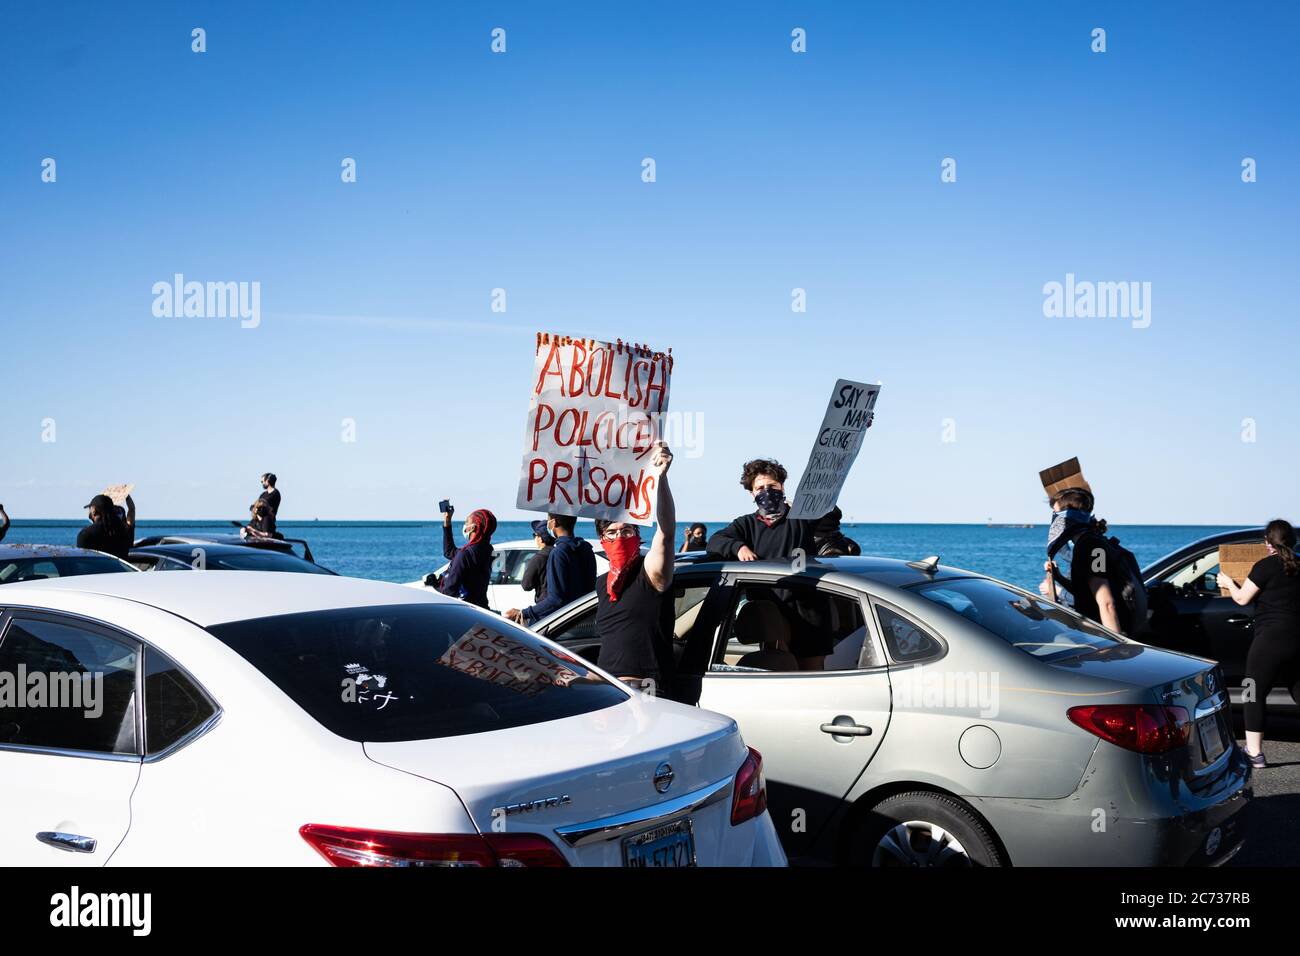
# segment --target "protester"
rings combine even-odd
[[[124,560],[128,557],[134,541],[136,518],[135,504],[130,494],[125,497],[125,518],[120,514],[118,508],[109,496],[100,494],[93,497],[85,507],[88,511],[88,525],[79,531],[76,542],[76,547],[108,553]]]
[[[11,522],[9,517],[5,511],[3,504],[0,504],[0,540],[2,542],[10,526]]]
[[[708,539],[707,551],[728,560],[790,560],[799,549],[808,557],[816,554],[818,536],[838,530],[843,515],[838,506],[822,518],[800,519],[789,517],[790,506],[785,497],[784,485],[789,473],[778,461],[767,459],[755,459],[744,464],[740,484],[752,495],[757,511],[739,517]]]
[[[703,523],[695,522],[687,529],[680,551],[684,552],[702,550],[706,550],[708,536],[707,527]]]
[[[241,529],[241,537],[268,538],[273,538],[277,536],[275,514],[266,498],[261,497],[250,506],[251,519],[249,523]]]
[[[449,505],[443,516],[443,552],[450,563],[446,571],[433,581],[440,592],[488,609],[488,588],[493,560],[491,538],[497,527],[497,521],[490,511],[483,509],[474,510],[465,521],[462,531],[468,542],[462,547],[457,547],[451,525],[454,508]]]
[[[547,572],[548,560],[553,550],[555,538],[548,529],[549,519],[540,519],[531,522],[537,553],[529,558],[524,571],[521,584],[523,590],[534,593],[535,602],[540,602],[545,599],[547,591]]]
[[[276,487],[277,478],[275,474],[267,472],[261,476],[263,491],[259,496],[259,500],[263,500],[267,502],[273,518],[277,517],[281,501],[281,493]]]
[[[1222,570],[1217,577],[1218,586],[1227,590],[1235,603],[1243,606],[1257,600],[1255,634],[1248,651],[1245,672],[1245,685],[1251,692],[1244,704],[1247,753],[1253,768],[1266,767],[1263,746],[1267,696],[1275,684],[1291,681],[1290,692],[1294,701],[1300,705],[1300,561],[1296,556],[1297,534],[1291,524],[1283,519],[1271,521],[1264,532],[1269,556],[1255,563],[1244,583],[1239,586]]]
[[[1107,522],[1093,518],[1094,498],[1090,491],[1082,489],[1065,489],[1051,500],[1053,515],[1048,534],[1046,576],[1039,589],[1044,596],[1056,600],[1058,586],[1068,591],[1076,612],[1117,633],[1131,633],[1136,622],[1121,620],[1121,608],[1107,572],[1110,561],[1106,538]]]
[[[595,624],[600,641],[599,665],[620,680],[667,699],[680,699],[674,690],[675,666],[672,641],[675,620],[671,542],[675,539],[675,506],[667,476],[674,456],[662,440],[657,444],[648,470],[655,478],[657,527],[647,555],[642,556],[640,530],[636,525],[621,521],[596,520],[596,531],[609,562],[609,570],[595,581],[598,606]]]
[[[575,535],[576,516],[553,513],[547,517],[546,528],[554,537],[555,543],[547,561],[545,595],[528,608],[507,610],[504,615],[510,620],[530,626],[550,613],[591,592],[595,586],[596,568],[594,552],[589,542]]]

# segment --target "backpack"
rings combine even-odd
[[[1105,574],[1115,601],[1122,630],[1127,637],[1137,639],[1148,629],[1148,608],[1147,595],[1140,568],[1134,555],[1121,545],[1119,538],[1111,536],[1101,538],[1105,551]]]

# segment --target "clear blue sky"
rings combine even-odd
[[[0,17],[0,310],[5,364],[0,420],[0,499],[15,517],[71,517],[105,483],[136,481],[141,518],[241,517],[267,468],[280,474],[285,518],[433,518],[440,496],[512,517],[536,329],[671,345],[677,359],[671,407],[703,418],[700,455],[681,450],[673,474],[682,517],[722,518],[748,509],[737,475],[745,457],[774,454],[799,473],[836,377],[884,382],[876,422],[840,502],[854,521],[1043,521],[1038,469],[1078,454],[1111,522],[1250,522],[1295,515],[1300,437],[1297,397],[1300,153],[1295,47],[1300,11],[1295,3],[857,3],[59,3],[8,3]],[[261,282],[262,326],[243,330],[234,320],[154,318],[151,285],[178,272],[197,280]],[[1152,283],[1152,321],[1044,318],[1042,286],[1070,272],[1082,279]],[[493,27],[507,29],[507,54],[489,52]],[[190,30],[205,27],[209,52],[191,53]],[[358,183],[340,182],[342,158],[357,159]],[[507,289],[508,313],[490,312],[492,288]],[[807,54],[790,52],[792,28],[807,29]],[[808,313],[790,312],[793,287],[807,289]],[[1240,182],[1245,156],[1258,160],[1258,183]],[[957,159],[958,182],[939,182],[944,157]],[[1107,29],[1107,53],[1090,52],[1092,28]],[[40,182],[42,158],[57,159],[57,183]],[[342,418],[356,419],[357,442],[340,441]],[[657,160],[657,183],[640,181],[645,156]],[[1242,442],[1242,419],[1256,420],[1257,441]],[[44,418],[55,419],[57,441],[41,442]]]

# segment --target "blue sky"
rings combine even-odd
[[[142,518],[241,517],[267,468],[280,474],[287,518],[433,518],[441,496],[513,517],[535,330],[640,340],[675,350],[672,408],[702,421],[699,448],[680,451],[673,474],[681,515],[716,519],[748,509],[736,479],[744,458],[773,454],[799,473],[836,378],[884,382],[876,421],[840,502],[859,521],[1040,521],[1046,511],[1036,471],[1077,454],[1112,522],[1239,523],[1296,515],[1298,313],[1297,91],[1293,47],[1300,20],[1295,4],[1144,3],[278,4],[8,4],[0,15],[4,117],[0,150],[0,316],[5,387],[0,409],[0,499],[15,517],[73,517],[100,486],[134,480]],[[187,279],[261,282],[262,323],[254,330],[228,319],[155,318],[151,286],[180,271]],[[1123,318],[1044,318],[1042,286],[1070,273],[1087,280],[1151,282],[1151,327],[1138,330]],[[507,29],[507,54],[490,53],[492,28]],[[191,52],[191,28],[207,29],[207,53]],[[342,158],[356,158],[358,182],[340,182]],[[1258,182],[1241,182],[1242,157],[1258,161]],[[807,30],[807,54],[790,51],[792,28]],[[944,157],[957,160],[957,183],[939,182]],[[794,287],[807,289],[807,313],[790,312]],[[1107,30],[1107,53],[1090,51],[1092,28]],[[56,158],[57,182],[41,182],[42,158]],[[657,182],[641,182],[642,158],[656,160]],[[507,313],[489,309],[496,287],[507,289]],[[341,441],[343,418],[356,420],[356,442]],[[54,419],[56,441],[42,441],[42,420]]]

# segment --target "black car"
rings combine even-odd
[[[1240,686],[1245,674],[1246,657],[1254,632],[1255,605],[1239,606],[1230,597],[1221,595],[1216,579],[1220,569],[1219,548],[1228,544],[1258,544],[1263,542],[1264,528],[1260,527],[1219,533],[1196,541],[1152,563],[1142,573],[1148,596],[1150,632],[1140,639],[1146,643],[1219,661],[1225,679],[1231,687],[1233,703],[1240,703]],[[1271,691],[1268,701],[1270,707],[1294,712],[1300,709],[1287,690],[1279,687]]]
[[[137,570],[133,566],[111,555],[96,551],[73,547],[41,544],[0,544],[0,585],[4,584],[88,574],[130,572]]]
[[[242,570],[322,574],[336,573],[294,554],[291,548],[187,538],[183,541],[163,538],[162,543],[146,544],[142,542],[131,550],[128,561],[141,571],[201,570]]]
[[[302,559],[315,564],[315,559],[307,542],[304,539],[277,537],[243,537],[237,534],[196,533],[198,534],[174,534],[145,537],[135,541],[134,548],[138,549],[163,545],[190,545],[198,547],[218,545],[290,554],[295,554],[294,545],[300,545],[302,549]]]

